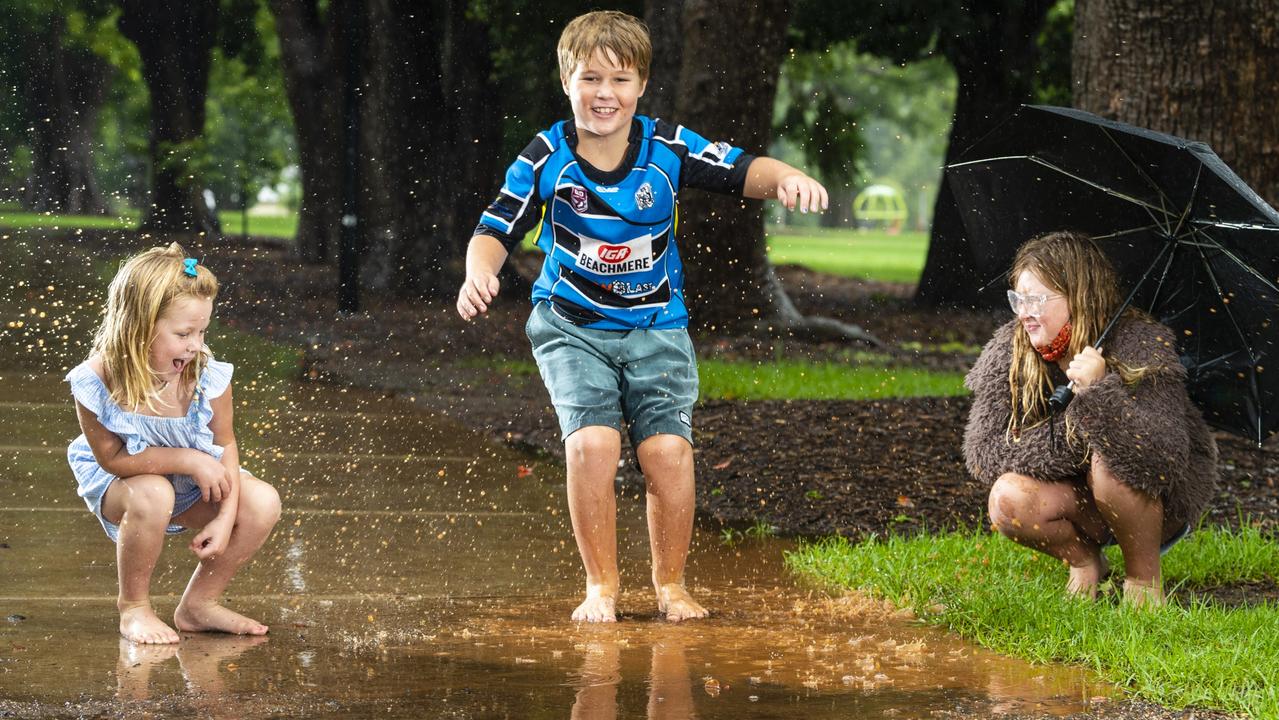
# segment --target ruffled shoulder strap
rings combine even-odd
[[[92,369],[87,361],[78,365],[68,372],[64,380],[69,383],[72,394],[76,401],[95,415],[101,416],[104,404],[112,402],[105,384]]]
[[[78,402],[95,415],[101,425],[119,437],[125,444],[127,451],[130,455],[138,454],[148,447],[147,442],[143,439],[135,426],[131,415],[122,410],[116,402],[110,398],[110,394],[104,382],[86,362],[75,367],[65,376],[65,380],[70,384],[73,395]]]
[[[210,358],[201,378],[201,387],[205,395],[210,399],[219,397],[224,394],[232,379],[234,367],[232,363],[224,362]]]

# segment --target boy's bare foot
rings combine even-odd
[[[616,589],[611,590],[599,587],[588,586],[586,599],[572,612],[572,620],[576,622],[616,622]]]
[[[1165,599],[1160,581],[1156,580],[1152,582],[1142,581],[1127,577],[1124,584],[1123,603],[1128,606],[1140,608],[1147,607],[1159,607],[1165,605]]]
[[[1099,552],[1096,559],[1092,562],[1079,567],[1071,566],[1069,572],[1069,578],[1066,590],[1068,594],[1095,599],[1099,584],[1105,581],[1110,572],[1109,564],[1104,554]]]
[[[145,602],[137,605],[128,605],[120,607],[120,622],[119,629],[122,636],[132,642],[146,644],[165,644],[178,643],[180,639],[179,634],[158,618],[149,604]]]
[[[184,602],[179,604],[174,616],[175,624],[183,632],[221,632],[240,635],[266,635],[269,627],[212,602],[197,604]]]
[[[669,583],[661,585],[656,588],[659,612],[664,613],[668,621],[677,622],[689,619],[704,618],[708,616],[709,612],[692,598],[681,583]]]

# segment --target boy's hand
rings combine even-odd
[[[460,289],[457,304],[457,310],[463,319],[469,320],[479,314],[487,312],[489,306],[500,290],[500,284],[496,274],[485,272],[468,273]]]
[[[232,486],[232,481],[228,470],[222,463],[210,455],[197,451],[192,451],[197,454],[190,474],[201,490],[202,499],[207,502],[221,502],[223,498],[229,494]]]
[[[202,560],[214,558],[225,550],[229,542],[232,523],[225,520],[221,515],[208,522],[193,539],[189,548]]]
[[[788,210],[798,210],[803,213],[812,212],[821,212],[828,209],[828,195],[826,189],[814,179],[802,173],[795,173],[784,176],[778,183],[776,189],[776,196]]]

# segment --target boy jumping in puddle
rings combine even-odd
[[[565,27],[557,47],[562,85],[574,115],[537,135],[510,167],[499,195],[483,214],[471,240],[456,309],[467,320],[487,311],[499,292],[497,274],[510,251],[534,226],[545,261],[532,293],[533,309],[525,329],[557,415],[566,447],[568,504],[575,538],[587,575],[585,599],[572,614],[574,621],[615,622],[618,580],[614,483],[624,423],[646,481],[653,583],[659,611],[671,622],[705,617],[708,611],[686,592],[684,571],[691,538],[695,500],[691,417],[698,390],[696,360],[688,334],[682,268],[675,237],[675,208],[679,190],[689,187],[756,199],[779,198],[788,209],[817,212],[827,208],[827,192],[818,182],[780,161],[750,155],[723,142],[712,143],[683,126],[634,114],[646,86],[652,51],[647,29],[640,20],[617,11],[597,11],[577,17]]]

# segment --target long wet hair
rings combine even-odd
[[[184,272],[185,250],[175,242],[166,247],[156,247],[135,255],[124,262],[109,286],[104,317],[94,336],[92,353],[101,357],[106,384],[112,399],[123,408],[132,409],[144,406],[154,411],[159,392],[155,385],[159,375],[149,366],[149,353],[158,319],[174,302],[184,298],[215,299],[218,291],[218,281],[207,268],[197,264],[194,278]],[[183,370],[180,379],[184,388],[193,385],[207,364],[209,354],[206,347]]]
[[[1071,331],[1066,357],[1073,357],[1087,347],[1094,344],[1122,301],[1117,274],[1106,255],[1089,236],[1070,231],[1058,231],[1036,237],[1023,244],[1017,253],[1008,277],[1009,287],[1015,289],[1020,273],[1029,270],[1049,288],[1065,297],[1068,303]],[[1054,389],[1047,362],[1036,351],[1025,331],[1019,329],[1013,333],[1011,366],[1009,373],[1012,411],[1008,427],[1013,431],[1038,425],[1049,418],[1048,398]],[[1148,368],[1133,368],[1104,354],[1107,366],[1117,372],[1127,385],[1141,380]],[[1124,317],[1144,317],[1143,313],[1129,307]]]

